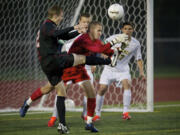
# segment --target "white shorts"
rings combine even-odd
[[[116,87],[121,87],[121,81],[125,79],[128,79],[129,82],[131,82],[131,76],[129,72],[120,72],[112,71],[112,70],[108,68],[104,68],[104,69],[101,75],[99,83],[102,84],[109,85],[113,82],[116,82]]]

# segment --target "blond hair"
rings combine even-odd
[[[52,7],[48,9],[48,12],[47,17],[50,18],[51,18],[55,15],[58,15],[56,16],[61,15],[59,14],[63,11],[61,7],[57,5],[56,5],[52,6]]]

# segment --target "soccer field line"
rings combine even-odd
[[[180,107],[180,104],[168,104],[166,105],[154,105],[154,108],[162,108],[175,107]],[[19,115],[19,113],[17,112],[2,112],[4,113],[0,113],[0,116],[13,115]],[[51,111],[36,111],[34,112],[28,112],[28,114],[38,114],[47,113],[51,113]]]
[[[180,131],[180,129],[161,129],[159,130],[148,130],[138,131],[134,131],[130,132],[132,131],[128,132],[120,132],[120,135],[134,135],[141,134],[154,133],[175,133],[175,132],[179,133]],[[116,135],[115,133],[114,135]]]
[[[168,104],[170,105],[166,104],[168,105],[155,105],[154,108],[161,108],[174,107],[180,107],[180,104]]]

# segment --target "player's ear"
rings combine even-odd
[[[88,25],[88,29],[87,32],[90,32],[90,25]]]

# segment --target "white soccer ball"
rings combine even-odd
[[[73,100],[71,99],[66,99],[65,101],[65,105],[67,109],[74,109],[75,108],[75,104]]]
[[[124,10],[122,5],[116,3],[111,5],[110,6],[108,9],[108,15],[111,19],[116,20],[121,19],[124,15]]]

